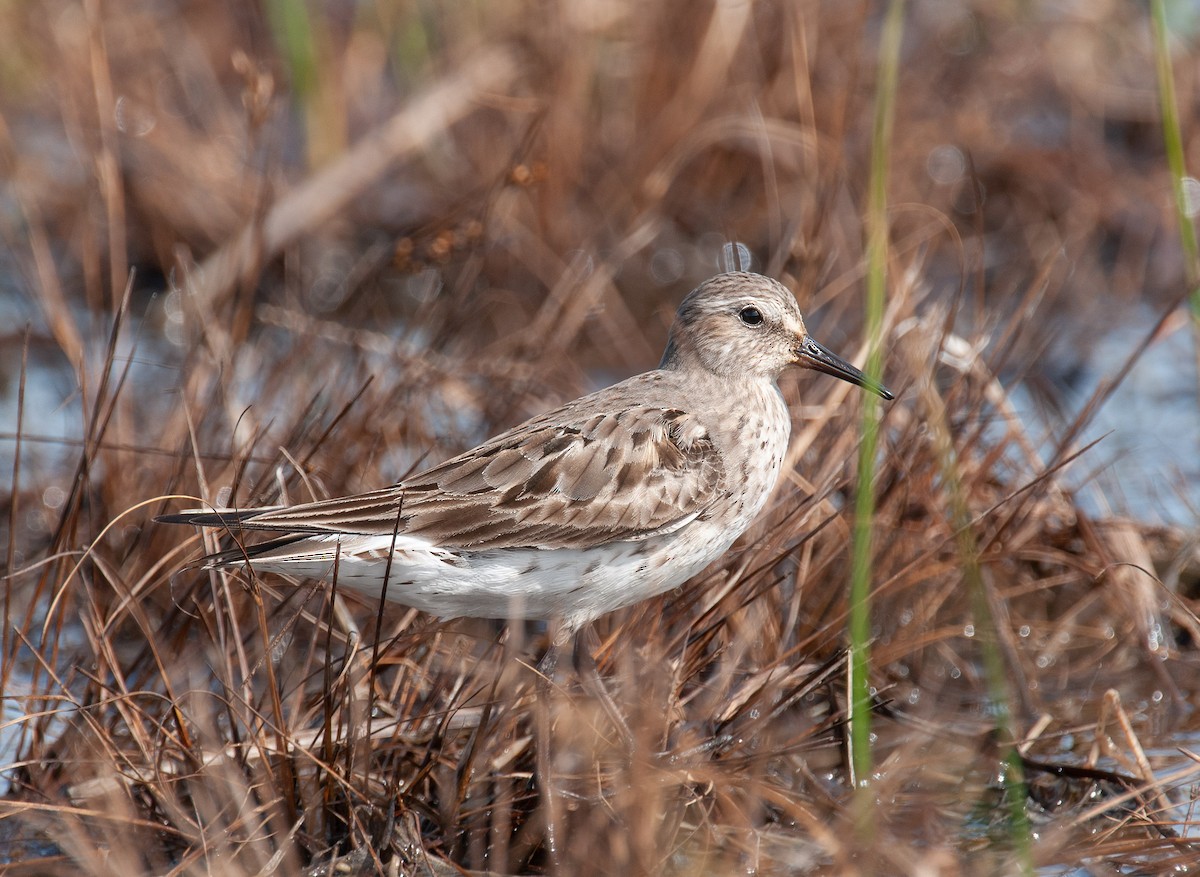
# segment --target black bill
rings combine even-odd
[[[847,381],[877,394],[887,400],[895,399],[894,394],[881,384],[871,379],[860,370],[815,341],[810,337],[806,337],[796,352],[802,365]]]

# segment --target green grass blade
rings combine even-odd
[[[1160,108],[1162,117],[1165,148],[1174,191],[1174,199],[1184,257],[1187,281],[1192,288],[1191,301],[1193,315],[1200,320],[1200,256],[1195,228],[1190,215],[1185,187],[1187,173],[1168,42],[1168,33],[1164,0],[1152,0],[1151,6]]]
[[[870,655],[870,627],[871,535],[874,513],[874,467],[878,442],[879,400],[871,393],[863,394],[862,440],[859,457],[859,480],[855,506],[849,624],[850,656],[849,664],[851,764],[855,786],[860,788],[856,806],[856,821],[861,836],[873,834],[869,794],[863,787],[871,773],[870,724],[871,695],[868,674]],[[892,0],[887,11],[880,43],[867,214],[867,331],[870,343],[865,372],[875,380],[881,379],[882,363],[880,340],[884,308],[888,249],[887,186],[897,75],[905,5],[903,0]]]

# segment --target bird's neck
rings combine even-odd
[[[677,345],[674,341],[669,341],[657,368],[662,371],[675,372],[687,371],[697,374],[703,374],[724,382],[744,383],[757,385],[772,386],[776,385],[777,376],[766,374],[750,369],[732,367],[728,368],[717,368],[693,349]]]
[[[683,367],[680,357],[679,351],[674,341],[669,340],[659,364],[658,369],[663,370],[674,371]]]

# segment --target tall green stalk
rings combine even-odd
[[[292,91],[299,106],[303,109],[306,135],[306,156],[310,167],[322,164],[342,149],[340,115],[332,100],[329,84],[324,80],[334,75],[333,71],[322,69],[322,54],[320,50],[321,31],[309,10],[307,0],[268,0],[267,13],[274,37],[287,64]]]
[[[869,598],[872,564],[872,534],[874,510],[874,471],[879,429],[879,403],[875,394],[865,393],[863,397],[862,441],[860,447],[853,541],[849,631],[850,648],[849,665],[851,767],[856,788],[856,822],[860,837],[873,834],[870,793],[865,785],[871,773],[870,724],[871,695],[868,674],[870,654],[870,613]],[[867,212],[867,287],[866,320],[869,348],[865,372],[878,382],[882,373],[881,334],[884,309],[889,236],[887,212],[888,163],[893,123],[898,65],[904,18],[904,0],[890,0],[882,32],[879,55]]]
[[[1185,275],[1191,291],[1190,300],[1198,385],[1200,385],[1200,249],[1197,244],[1197,236],[1187,203],[1188,199],[1185,187],[1187,173],[1169,49],[1165,0],[1152,0],[1150,5],[1153,28],[1160,109],[1162,118],[1165,148],[1174,191],[1174,198],[1182,248],[1185,261]]]
[[[1173,186],[1187,281],[1192,288],[1191,301],[1193,315],[1200,319],[1200,255],[1195,228],[1189,213],[1185,184],[1187,174],[1170,57],[1164,0],[1152,0],[1151,6],[1160,108],[1163,126],[1165,148]]]

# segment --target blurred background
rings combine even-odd
[[[297,727],[313,717],[312,658],[291,689],[234,649],[325,648],[312,592],[267,596],[268,616],[237,590],[221,592],[232,617],[265,625],[264,641],[226,631],[189,602],[208,575],[184,569],[199,540],[147,522],[194,496],[217,505],[297,501],[383,486],[555,404],[656,365],[677,301],[714,272],[749,267],[794,289],[815,338],[850,359],[863,354],[866,203],[884,4],[829,2],[270,0],[252,2],[42,0],[0,3],[0,467],[0,544],[6,545],[4,707],[16,730],[0,738],[6,761],[43,762],[66,726],[88,737],[50,701],[95,705],[153,690],[179,708],[170,659],[200,640],[209,666],[229,659],[247,702],[264,709],[272,689],[295,693]],[[949,442],[995,604],[1018,713],[1074,729],[1049,750],[1072,753],[1112,685],[1163,754],[1195,743],[1196,521],[1200,498],[1200,429],[1196,336],[1184,298],[1190,284],[1166,154],[1149,5],[1136,2],[907,2],[893,128],[886,145],[890,229],[883,377],[901,399],[885,411],[879,462],[879,689],[942,723],[988,719],[963,570],[944,451]],[[610,646],[627,633],[693,672],[665,695],[687,728],[752,707],[739,685],[787,687],[808,654],[832,658],[843,639],[847,546],[859,416],[856,398],[808,375],[783,382],[797,419],[793,471],[770,513],[706,590],[656,620],[636,608],[605,631],[604,668],[628,668]],[[750,811],[706,809],[709,845],[674,865],[743,872],[750,830],[817,837],[757,860],[765,873],[841,867],[855,855],[847,839],[817,833],[835,794],[775,785],[779,763],[749,753],[730,776],[756,789]],[[494,808],[476,812],[417,770],[414,841],[455,863],[507,873],[545,866],[538,842],[520,835],[533,793],[513,779],[512,845]],[[879,852],[891,867],[977,874],[977,834],[932,828],[918,794],[893,810],[896,835],[922,844]],[[1166,3],[1170,61],[1188,168],[1199,169],[1200,2]],[[445,647],[436,628],[417,627],[411,658],[457,668],[388,689],[394,701],[447,712],[466,695],[454,684],[498,656]],[[579,850],[575,873],[656,872],[662,843],[621,804],[626,838],[605,822]],[[14,792],[66,807],[65,775],[23,768]],[[38,829],[82,868],[98,839],[75,822]],[[448,769],[483,757],[463,740],[404,744]],[[1045,868],[1076,863],[1084,828],[1038,853]],[[97,707],[114,764],[138,733]],[[343,833],[304,828],[332,845],[372,834],[350,819]],[[128,791],[127,812],[184,829]],[[192,862],[189,842],[174,839],[156,862]],[[724,619],[697,648],[694,625],[715,612]],[[1189,217],[1200,210],[1200,181],[1184,182]],[[215,740],[238,723],[194,718]],[[521,740],[528,706],[504,727]],[[928,758],[929,737],[900,747]],[[773,753],[793,751],[773,724]],[[661,794],[638,802],[663,815]],[[297,863],[325,848],[310,839]]]

